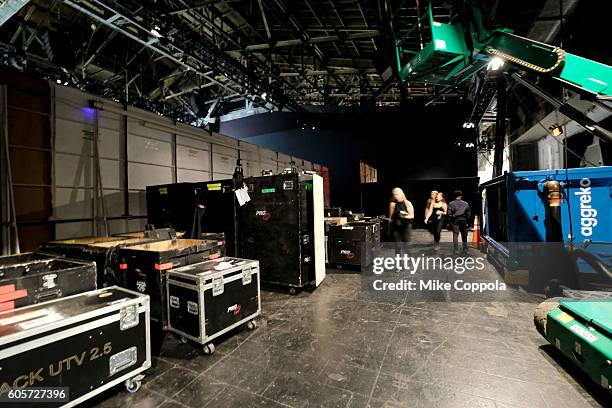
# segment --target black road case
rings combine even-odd
[[[263,286],[288,288],[292,294],[298,290],[315,284],[313,195],[312,175],[306,174],[290,173],[286,174],[248,178],[246,180],[251,201],[242,206],[241,257],[251,259],[259,259],[261,267],[261,281]]]
[[[147,187],[147,205],[148,223],[153,225],[157,228],[173,227],[177,232],[185,232],[184,238],[190,238],[207,239],[197,233],[223,233],[225,237],[227,255],[236,256],[238,250],[237,246],[238,232],[238,205],[233,189],[233,179],[226,179],[205,182],[191,183],[180,183]],[[204,209],[197,210],[198,204],[204,205]],[[194,227],[199,230],[195,232]]]
[[[185,339],[193,341],[204,346],[204,353],[211,354],[214,350],[214,344],[210,341],[242,325],[253,330],[256,326],[254,318],[261,314],[259,272],[259,261],[225,257],[170,270],[167,279],[168,317],[168,329]]]
[[[196,204],[195,198],[195,187],[194,183],[183,182],[185,183],[179,183],[151,186],[146,186],[147,222],[157,228],[174,228],[176,231],[183,232],[189,237],[193,221],[194,212]]]
[[[88,262],[81,262],[59,258],[51,258],[34,260],[29,262],[12,263],[0,256],[0,311],[8,310],[96,289],[96,267],[94,263]],[[24,254],[25,260],[38,257],[33,254]],[[13,255],[8,258],[19,262],[19,258]]]
[[[163,333],[167,326],[166,301],[166,276],[169,269],[213,259],[223,257],[224,246],[219,246],[219,241],[214,241],[187,239],[176,239],[148,243],[118,248],[118,254],[120,261],[120,269],[119,284],[126,288],[148,294],[151,298],[151,317],[155,338],[155,348],[162,343]]]
[[[340,266],[368,266],[372,261],[373,252],[380,246],[380,223],[376,222],[352,222],[342,225],[331,226],[329,232],[329,251],[328,256],[330,264]]]
[[[151,366],[151,351],[149,337],[149,297],[117,287],[109,287],[47,302],[13,311],[0,313],[0,401],[8,402],[10,406],[37,406],[45,407],[74,406],[120,383],[124,383],[129,391],[134,392],[139,389],[143,371]],[[11,403],[10,395],[16,398],[20,393],[9,393],[13,390],[23,391],[27,387],[66,387],[67,399],[35,404]]]
[[[113,267],[113,265],[107,264],[107,260],[112,259],[112,254],[108,253],[110,249],[129,239],[124,237],[82,237],[78,238],[51,241],[44,244],[39,248],[44,252],[63,256],[67,258],[96,263],[97,273],[97,287],[101,288],[107,283],[108,269]],[[103,245],[102,247],[96,245]]]

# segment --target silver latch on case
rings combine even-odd
[[[171,307],[175,308],[179,308],[180,304],[179,298],[176,296],[170,296],[170,302],[169,302]]]
[[[242,281],[243,285],[247,285],[251,283],[252,279],[251,274],[251,267],[246,267],[248,268],[243,269],[242,274]]]
[[[224,286],[223,277],[217,277],[219,278],[214,278],[212,282],[212,292],[213,296],[221,295],[224,291]]]
[[[56,282],[55,281],[57,277],[57,274],[49,274],[42,276],[42,278],[43,283],[42,284],[43,288],[47,289],[51,289],[55,287],[56,286]]]
[[[123,331],[138,325],[139,323],[139,318],[138,305],[132,305],[124,307],[120,311],[120,330]]]
[[[137,348],[138,347],[134,346],[113,355],[109,359],[109,371],[111,377],[118,372],[133,365],[137,362]]]

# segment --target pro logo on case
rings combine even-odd
[[[171,307],[175,308],[179,308],[180,304],[179,298],[176,296],[170,296],[169,301]]]

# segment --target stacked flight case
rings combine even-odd
[[[109,287],[0,313],[0,385],[0,405],[13,406],[42,406],[47,407],[74,406],[118,384],[124,383],[129,392],[136,392],[140,386],[144,371],[151,366],[151,349],[149,333],[149,297],[117,287]],[[38,391],[36,400],[24,401],[25,392],[34,388],[54,388],[43,395]]]
[[[261,312],[259,261],[236,258],[225,257],[170,270],[167,277],[168,319],[168,329],[186,340],[190,340],[203,346],[206,354],[214,353],[214,344],[210,341],[244,324],[248,329],[255,329],[255,319]]]
[[[331,226],[329,230],[329,254],[328,252],[329,264],[337,266],[364,267],[371,264],[373,255],[380,245],[380,222],[351,222],[346,224]]]
[[[91,262],[81,262],[53,257],[47,254],[35,253],[26,253],[22,254],[0,257],[0,311],[5,311],[83,292],[96,289],[96,265]]]
[[[151,316],[155,348],[161,345],[164,331],[167,327],[166,290],[166,276],[169,269],[222,257],[224,253],[224,246],[220,246],[218,241],[212,241],[189,239],[178,239],[174,240],[167,240],[122,247],[117,250],[120,263],[119,285],[128,289],[147,294],[151,297]]]
[[[286,288],[292,293],[312,285],[318,286],[325,276],[325,261],[322,180],[318,175],[308,174],[289,173],[280,175],[245,178],[251,200],[242,207],[241,242],[241,257],[260,260],[262,285],[274,288]]]
[[[83,261],[96,263],[97,273],[96,283],[99,288],[103,287],[108,276],[109,268],[113,268],[109,261],[112,259],[112,254],[109,253],[109,249],[113,248],[121,243],[129,240],[129,238],[121,237],[84,237],[78,238],[58,240],[47,242],[40,247],[44,252],[63,256],[67,258]]]
[[[178,232],[185,232],[184,238],[207,239],[201,235],[207,233],[224,234],[227,254],[234,257],[238,252],[238,206],[233,189],[233,181],[229,179],[206,182],[190,183],[181,183],[147,187],[147,203],[148,223],[158,228],[172,227]]]

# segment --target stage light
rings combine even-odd
[[[462,127],[465,129],[471,129],[475,127],[475,124],[471,122],[465,122]]]
[[[58,84],[62,84],[62,80],[61,79],[57,79],[56,82]]]
[[[550,125],[549,129],[552,135],[552,136],[557,137],[563,134],[563,130],[561,126],[559,124],[555,124],[551,126]]]
[[[154,36],[158,38],[162,37],[162,35],[159,30],[160,30],[160,27],[157,25],[155,25],[150,31]]]
[[[504,60],[502,58],[498,57],[493,57],[489,62],[487,65],[487,70],[492,71],[496,71],[500,69],[504,64]]]
[[[264,100],[268,99],[267,98],[267,92],[263,92],[261,95],[261,98]]]

